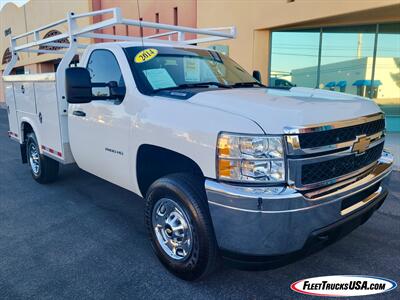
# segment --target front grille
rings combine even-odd
[[[339,128],[325,131],[314,132],[310,133],[306,133],[299,135],[300,148],[311,148],[329,145],[355,140],[357,136],[364,135],[368,136],[377,133],[385,129],[385,123],[384,119],[380,119],[374,121],[352,126],[343,128]]]
[[[307,164],[302,165],[301,170],[301,179],[302,185],[306,185],[314,183],[319,182],[325,181],[351,173],[369,165],[378,160],[382,154],[384,143],[380,143],[380,144],[374,147],[367,150],[364,154],[360,155],[354,154],[329,160],[322,162]]]

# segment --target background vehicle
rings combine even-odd
[[[275,87],[288,88],[289,89],[296,86],[296,85],[287,80],[273,77],[271,77],[269,83],[269,84],[271,87]]]
[[[28,162],[34,179],[43,184],[56,179],[59,163],[76,163],[81,168],[146,198],[145,221],[154,251],[168,270],[183,279],[194,280],[209,274],[217,264],[220,254],[231,261],[276,262],[331,242],[364,222],[383,202],[388,192],[380,183],[391,171],[392,157],[384,150],[384,116],[374,103],[355,96],[295,87],[288,90],[266,88],[232,60],[217,52],[190,45],[235,36],[234,27],[219,30],[204,30],[122,19],[118,8],[79,15],[69,14],[67,18],[56,23],[69,23],[69,32],[18,46],[17,41],[28,36],[39,37],[41,31],[52,25],[12,38],[13,55],[4,77],[10,125],[10,137],[20,142],[23,162]],[[17,53],[23,51],[49,51],[34,48],[43,45],[51,45],[67,36],[69,40],[68,48],[55,74],[18,75],[8,76],[17,60]],[[178,34],[178,41],[154,40],[158,35],[142,39],[94,33],[99,29],[117,24],[174,30],[162,36]],[[81,29],[76,22],[79,18],[108,13],[114,14],[110,20]],[[79,41],[86,38],[124,39],[124,42],[83,45]],[[81,48],[85,48],[78,67],[69,68],[69,64]],[[209,36],[189,40],[183,39],[186,32]]]

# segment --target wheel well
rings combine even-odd
[[[22,163],[27,163],[27,147],[26,143],[27,139],[27,135],[30,133],[34,133],[34,131],[32,127],[29,123],[25,122],[24,121],[21,125],[21,136],[23,137],[23,141],[21,145],[20,143],[20,150]]]
[[[21,126],[21,128],[22,132],[21,132],[23,137],[23,141],[26,141],[27,137],[28,134],[30,133],[34,133],[34,131],[32,127],[29,123],[25,122],[23,122]]]
[[[142,195],[145,196],[148,189],[153,182],[160,178],[169,174],[186,172],[194,174],[203,178],[204,176],[199,166],[191,159],[179,153],[160,147],[146,144],[139,147],[136,164],[136,172],[139,188]]]

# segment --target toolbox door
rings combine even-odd
[[[5,98],[7,107],[9,124],[9,136],[13,138],[19,138],[20,132],[18,124],[17,117],[15,101],[13,87],[13,83],[4,82]]]

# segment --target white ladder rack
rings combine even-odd
[[[228,27],[199,29],[188,27],[165,24],[122,18],[120,8],[112,8],[81,14],[76,14],[72,12],[68,13],[66,18],[49,24],[19,35],[11,37],[11,42],[10,51],[12,55],[11,59],[4,71],[4,76],[9,75],[17,62],[18,58],[18,53],[23,52],[43,53],[60,54],[64,55],[57,70],[57,75],[59,75],[59,71],[65,72],[65,69],[79,50],[87,47],[89,45],[78,41],[79,38],[94,39],[102,39],[124,41],[141,41],[142,37],[125,36],[112,34],[96,33],[99,30],[112,27],[116,25],[123,25],[166,30],[168,32],[145,36],[142,39],[157,39],[165,43],[195,44],[235,38],[236,36],[236,28],[232,26]],[[83,27],[78,27],[77,20],[79,19],[112,14],[111,18]],[[40,37],[42,32],[63,24],[68,24],[68,31],[57,35],[45,38]],[[185,33],[204,35],[204,37],[193,39],[185,39]],[[17,42],[23,38],[32,38],[34,41],[23,44]],[[60,48],[58,49],[43,49],[42,46],[50,46]],[[177,40],[173,42],[170,38],[176,34]],[[168,37],[170,40],[161,40],[160,37]],[[68,43],[56,42],[61,40],[68,40]]]

